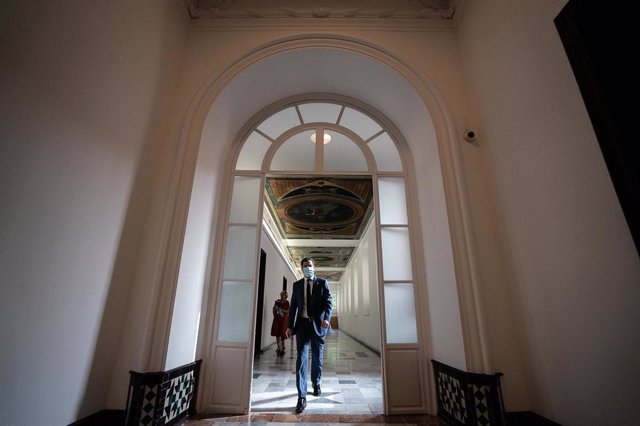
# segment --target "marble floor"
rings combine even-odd
[[[406,415],[384,416],[381,371],[381,360],[379,355],[357,342],[346,333],[335,330],[326,339],[324,354],[324,364],[322,378],[322,395],[318,397],[313,396],[310,379],[306,410],[301,414],[294,414],[297,397],[295,378],[295,349],[291,341],[287,342],[285,357],[277,357],[274,345],[255,358],[253,375],[251,399],[251,413],[243,416],[197,416],[186,422],[190,426],[202,426],[221,423],[275,425],[294,423],[301,425],[335,425],[354,424],[363,425],[396,424],[423,425],[445,425],[438,417],[426,415]]]
[[[207,426],[225,423],[235,426],[247,425],[274,426],[290,426],[293,422],[299,426],[331,426],[360,425],[377,426],[384,424],[421,426],[446,426],[444,422],[437,417],[426,415],[398,415],[394,416],[374,415],[351,415],[313,414],[269,413],[252,413],[248,415],[227,417],[222,416],[205,418],[197,416],[184,424],[188,426]]]
[[[322,395],[318,397],[312,395],[312,388],[310,378],[308,383],[307,407],[304,413],[313,414],[380,414],[384,412],[382,394],[381,363],[380,356],[355,340],[345,333],[335,329],[326,339],[321,387]],[[276,357],[275,345],[255,358],[251,398],[251,412],[293,412],[297,401],[297,394],[295,378],[295,366],[296,358],[294,342],[288,341],[285,357]]]

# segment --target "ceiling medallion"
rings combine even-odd
[[[358,239],[362,234],[372,212],[372,199],[373,189],[371,177],[311,177],[307,178],[295,177],[267,177],[265,188],[265,199],[271,213],[276,220],[278,228],[283,238],[344,239]]]
[[[316,232],[323,230],[332,231],[338,228],[343,228],[361,219],[364,212],[363,207],[349,200],[334,196],[328,195],[314,195],[297,197],[286,201],[278,207],[278,216],[289,222],[300,229],[308,229],[309,231]]]

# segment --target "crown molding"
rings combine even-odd
[[[188,4],[190,0],[170,0],[175,6],[180,17],[187,26],[192,19],[191,14],[190,16]]]
[[[191,19],[190,30],[201,31],[222,31],[241,30],[245,31],[282,30],[342,30],[346,29],[360,31],[376,30],[395,31],[441,31],[456,30],[453,21],[448,19],[425,19],[387,18],[383,19],[375,18],[324,18],[320,19],[316,18],[231,18],[227,19]]]
[[[197,30],[237,30],[310,29],[340,29],[402,31],[431,30],[445,30],[454,29],[459,15],[458,10],[460,5],[465,5],[468,0],[311,0],[302,2],[298,0],[175,0],[181,4],[181,8],[190,18],[190,28]]]
[[[470,2],[470,0],[458,0],[452,20],[453,27],[457,30],[462,23],[464,19],[465,13]]]
[[[279,17],[290,18],[393,18],[424,19],[428,18],[451,19],[454,15],[459,0],[314,0],[301,1],[294,0],[184,0],[190,14],[192,18],[226,19],[231,18],[275,18]]]
[[[336,19],[348,21],[364,19],[409,21],[414,20],[439,20],[450,21],[455,17],[459,2],[466,0],[311,0],[305,1],[293,0],[177,0],[193,20],[218,20],[237,19],[241,20],[270,19]]]

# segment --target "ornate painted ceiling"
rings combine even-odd
[[[313,257],[316,261],[316,267],[321,268],[323,276],[332,281],[338,281],[352,254],[368,223],[373,211],[373,189],[371,177],[366,176],[351,176],[347,177],[267,177],[265,187],[265,201],[268,209],[275,222],[281,237],[286,243],[291,258],[297,266],[304,257]]]

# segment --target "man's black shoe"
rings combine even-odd
[[[306,399],[304,398],[299,398],[297,404],[295,411],[298,414],[303,412],[306,407]]]
[[[321,390],[320,385],[315,385],[314,388],[313,395],[316,396],[320,396],[321,394]]]

